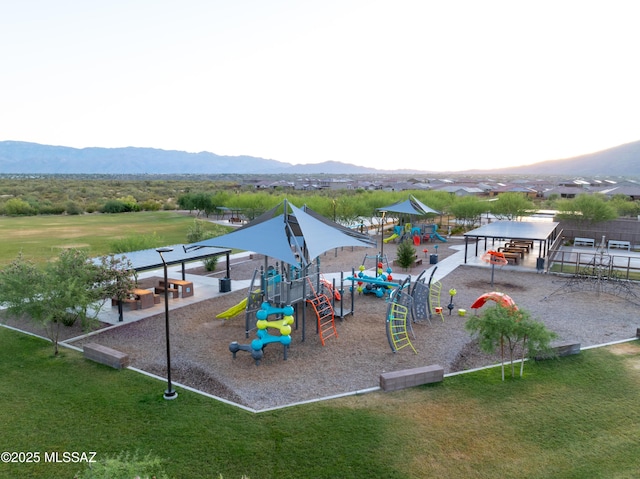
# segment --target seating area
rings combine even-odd
[[[154,306],[157,302],[153,292],[147,289],[136,288],[132,290],[122,302],[123,304],[127,306],[132,310],[146,309]],[[117,306],[118,302],[117,298],[112,298],[112,306]]]
[[[496,249],[503,254],[505,259],[510,263],[517,265],[521,260],[525,258],[525,255],[529,253],[533,247],[533,241],[525,240],[509,240],[502,246]]]
[[[189,297],[194,295],[194,291],[193,282],[182,280],[173,279],[169,278],[167,281],[169,288],[169,292],[173,294],[173,298],[177,298],[180,297],[184,298]],[[155,288],[156,293],[164,293],[165,285],[164,280],[159,280],[158,284]]]
[[[608,249],[616,248],[619,249],[623,249],[629,251],[631,251],[631,245],[629,241],[609,240],[608,241]]]
[[[131,310],[138,310],[150,308],[160,303],[161,298],[164,294],[165,288],[164,280],[156,277],[148,278],[138,281],[138,287],[130,291],[122,302],[126,306]],[[168,291],[170,299],[190,297],[194,295],[194,291],[193,282],[174,279],[168,279]],[[117,298],[112,298],[112,306],[117,306],[118,302]]]
[[[574,246],[578,246],[595,247],[595,239],[591,238],[576,237],[575,239],[574,237]]]

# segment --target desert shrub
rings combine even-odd
[[[126,211],[126,205],[118,200],[108,200],[101,209],[102,213],[122,213]]]
[[[36,210],[27,202],[18,198],[11,198],[5,202],[4,207],[4,213],[9,216],[27,216],[36,214]]]
[[[79,215],[83,213],[83,210],[81,206],[76,203],[72,201],[69,201],[66,206],[65,210],[68,215]]]
[[[219,257],[217,256],[212,256],[203,260],[203,264],[206,271],[212,272],[216,269]]]
[[[140,204],[140,208],[145,211],[156,211],[160,210],[161,206],[161,205],[158,201],[152,200],[146,200]]]

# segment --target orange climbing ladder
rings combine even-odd
[[[325,340],[332,337],[339,337],[335,326],[334,311],[330,299],[324,294],[318,294],[313,286],[312,282],[309,278],[309,283],[313,296],[307,299],[306,301],[313,306],[315,312],[317,317],[317,328],[321,343],[324,347],[325,343]]]

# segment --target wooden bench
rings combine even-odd
[[[126,368],[129,364],[129,356],[125,353],[113,349],[96,343],[88,343],[83,346],[83,354],[86,359],[89,359],[102,364],[118,369]]]
[[[508,253],[518,255],[518,257],[523,258],[524,258],[525,254],[525,253],[524,249],[520,248],[508,247],[498,247],[498,252]]]
[[[534,241],[528,240],[512,240],[508,243],[519,246],[526,246],[529,250],[533,249],[534,245]]]
[[[608,241],[608,249],[615,248],[626,249],[624,250],[630,251],[631,249],[631,245],[629,241],[609,240]]]
[[[173,288],[169,287],[170,288],[166,288],[168,293],[169,293],[170,297],[175,298],[173,299],[178,298],[179,294],[179,292],[177,288]],[[154,289],[155,294],[162,295],[164,295],[165,290],[165,286],[156,286]]]
[[[380,387],[385,391],[392,391],[415,386],[443,381],[444,377],[444,368],[438,365],[431,365],[422,367],[384,373],[380,375]]]
[[[155,302],[153,292],[149,290],[136,288],[132,290],[128,293],[126,298],[122,300],[122,305],[128,305],[131,310],[146,309],[154,306]],[[118,302],[118,298],[112,298],[112,306],[117,306]]]
[[[587,238],[578,237],[574,238],[574,246],[582,246],[595,247],[595,240],[592,238]]]
[[[518,264],[521,257],[519,253],[505,252],[502,253],[505,259],[509,262],[517,265]]]
[[[504,246],[509,247],[520,248],[525,250],[528,254],[532,246],[527,242],[521,242],[513,241],[508,243]]]
[[[127,306],[130,310],[136,310],[141,309],[140,306],[140,302],[138,299],[132,298],[127,297],[121,301],[123,305],[123,306]],[[118,299],[116,298],[112,298],[111,301],[112,306],[117,306],[118,304]]]
[[[167,279],[170,288],[178,290],[181,294],[181,298],[189,297],[194,295],[194,291],[193,282],[183,280]],[[159,287],[164,289],[164,280],[159,280]]]
[[[512,246],[508,246],[504,248],[506,252],[517,253],[521,254],[521,258],[524,258],[527,253],[528,255],[528,250],[527,248]]]

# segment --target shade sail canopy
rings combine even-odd
[[[430,214],[434,214],[439,215],[440,213],[421,202],[413,196],[410,196],[407,200],[395,203],[386,207],[377,208],[377,211],[384,212],[391,212],[411,215],[424,216]]]
[[[357,246],[370,247],[375,245],[375,241],[368,236],[348,229],[327,219],[307,208],[301,209],[296,207],[285,200],[282,204],[284,212],[276,216],[280,205],[270,210],[246,225],[228,234],[189,245],[188,249],[194,249],[208,247],[228,247],[251,251],[275,258],[289,264],[297,264],[301,261],[307,263],[330,249],[346,246]]]

